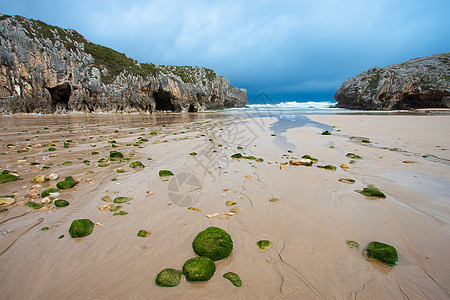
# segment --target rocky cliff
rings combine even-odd
[[[0,14],[0,112],[35,112],[48,113],[60,111],[111,112],[123,112],[188,111],[192,112],[233,107],[243,107],[247,101],[246,90],[231,86],[228,80],[209,69],[198,67],[165,66],[148,63],[142,64],[109,48],[91,43],[74,30],[63,29],[19,16],[11,16]]]
[[[441,54],[415,59],[402,63],[392,65],[382,68],[375,67],[356,76],[346,80],[339,88],[333,97],[338,102],[336,107],[352,109],[373,110],[390,110],[405,109],[428,108],[446,108],[450,107],[450,52]]]

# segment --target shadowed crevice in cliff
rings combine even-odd
[[[188,110],[188,112],[198,112],[198,109],[193,105],[195,104],[190,104]]]
[[[154,96],[156,106],[155,107],[156,111],[166,111],[179,112],[181,111],[181,107],[176,103],[176,99],[174,99],[170,93],[161,89],[157,90],[159,91],[153,93],[153,98]]]
[[[56,86],[52,88],[47,88],[51,96],[52,110],[55,111],[64,110],[68,110],[68,105],[69,101],[72,91],[70,84],[66,83],[64,83],[64,84]]]

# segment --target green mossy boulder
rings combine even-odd
[[[323,132],[322,131],[321,135],[331,135],[331,134],[328,130]]]
[[[62,189],[68,189],[74,187],[77,183],[76,181],[66,180],[62,181],[60,181],[56,183],[57,188]]]
[[[20,180],[22,179],[17,176],[9,174],[0,174],[0,183],[5,183],[7,182]]]
[[[78,238],[85,237],[91,234],[93,230],[94,226],[94,224],[91,220],[87,219],[78,219],[73,221],[69,229],[69,234],[70,234],[72,238]]]
[[[132,168],[142,168],[146,167],[142,164],[143,163],[139,161],[135,161],[131,163],[130,166]]]
[[[262,252],[270,248],[271,246],[271,242],[267,240],[261,240],[257,242],[256,241],[256,245],[259,247],[259,251]]]
[[[60,199],[54,201],[54,205],[57,207],[64,207],[69,205],[70,203],[68,201]]]
[[[352,159],[363,159],[362,157],[353,153],[348,153],[347,152],[346,157],[348,157]]]
[[[118,151],[110,151],[110,156],[108,157],[113,158],[122,158],[124,157],[122,153]]]
[[[327,170],[330,170],[335,171],[336,169],[336,167],[332,165],[325,165],[323,168]]]
[[[356,191],[363,195],[369,197],[384,198],[382,199],[386,198],[386,195],[381,191],[373,185],[369,185],[369,186],[365,188],[361,191]]]
[[[172,176],[175,174],[172,171],[168,170],[160,170],[159,172],[159,176],[162,177],[168,176]]]
[[[56,188],[50,188],[46,190],[45,190],[41,193],[41,197],[43,198],[48,196],[52,193],[56,193],[60,192],[60,190]]]
[[[186,281],[207,281],[212,278],[215,272],[216,268],[214,261],[207,257],[202,256],[190,259],[183,265],[182,273],[186,276]]]
[[[237,153],[230,156],[233,158],[238,158],[236,159],[243,158],[242,154],[241,153]]]
[[[177,286],[180,282],[182,274],[182,272],[178,270],[177,270],[169,268],[162,270],[157,276],[155,281],[156,285],[163,287],[172,287]]]
[[[233,243],[231,238],[229,234],[224,230],[220,228],[216,227],[209,227],[198,234],[194,240],[192,245],[195,253],[201,256],[207,257],[215,261],[220,260],[229,256],[232,251],[233,247]]]
[[[393,246],[379,242],[374,241],[369,244],[369,245],[366,250],[368,255],[369,260],[371,259],[380,261],[387,264],[392,266],[395,265],[398,260],[398,256],[397,251]]]
[[[134,198],[130,197],[117,197],[112,201],[115,203],[124,203],[132,200]]]
[[[150,232],[145,230],[139,230],[137,234],[138,237],[148,237],[150,234]]]
[[[314,158],[307,154],[306,154],[301,157],[304,159],[309,159],[314,163],[318,162],[318,159],[316,158]]]
[[[36,209],[36,210],[42,208],[43,206],[42,204],[30,201],[31,202],[27,202],[26,205],[27,206],[31,208]]]
[[[227,279],[231,282],[237,287],[241,287],[242,286],[242,282],[240,278],[236,273],[232,272],[229,272],[223,275],[223,277]]]

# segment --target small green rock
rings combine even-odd
[[[157,132],[150,132],[150,135],[157,135]]]
[[[115,203],[124,203],[132,200],[134,198],[130,197],[117,197],[112,201]]]
[[[331,134],[328,130],[323,132],[322,133],[321,135],[331,135]]]
[[[115,206],[111,208],[110,207],[110,211],[117,211],[123,207],[119,205],[117,205]]]
[[[114,212],[113,216],[120,215],[126,215],[129,213],[124,211],[120,211],[115,213]]]
[[[193,245],[194,252],[200,256],[204,256],[216,261],[220,260],[229,256],[232,251],[233,247],[233,243],[231,238],[229,234],[224,230],[220,228],[216,227],[209,227],[198,234],[194,240],[192,245]]]
[[[236,159],[243,158],[242,154],[241,153],[237,153],[230,156],[233,158],[238,158]]]
[[[43,206],[42,204],[30,201],[31,202],[27,202],[26,205],[27,206],[31,208],[36,209],[36,210],[42,208]]]
[[[349,184],[354,184],[356,181],[354,179],[348,178],[341,178],[337,180],[340,182],[341,182]]]
[[[64,207],[69,205],[70,203],[68,201],[60,199],[54,201],[54,205],[58,207]]]
[[[160,170],[159,172],[159,176],[162,177],[168,176],[172,176],[175,174],[172,171],[168,170]]]
[[[77,183],[76,181],[64,180],[65,181],[60,181],[56,183],[57,188],[62,189],[68,189],[74,187]]]
[[[4,173],[0,174],[0,183],[5,183],[11,181],[15,181],[20,180],[22,179],[17,176],[16,176],[9,174],[2,174]]]
[[[223,277],[227,279],[231,282],[237,287],[241,287],[242,286],[242,282],[240,278],[236,273],[232,272],[229,272],[223,275]]]
[[[139,230],[139,232],[137,234],[138,237],[148,237],[150,234],[151,233],[145,230]]]
[[[336,169],[336,167],[332,165],[326,165],[322,168],[329,170],[331,170],[335,171]]]
[[[70,234],[72,238],[76,238],[85,237],[91,234],[93,230],[94,226],[94,224],[91,220],[87,219],[78,219],[73,221],[69,229],[69,234]]]
[[[55,188],[50,188],[46,190],[45,190],[41,193],[41,197],[43,198],[48,196],[52,193],[56,193],[61,191],[60,190]]]
[[[102,162],[97,165],[100,167],[105,167],[109,166],[109,164],[104,162]]]
[[[157,276],[157,277],[155,281],[156,285],[163,287],[172,287],[177,286],[180,282],[182,274],[182,272],[178,270],[177,270],[169,268],[162,270]]]
[[[198,155],[197,154],[196,152],[192,152],[190,153],[189,154],[189,155],[194,156]]]
[[[110,151],[110,156],[108,157],[113,158],[122,158],[124,157],[122,153],[118,151]]]
[[[214,274],[216,269],[214,261],[207,257],[202,256],[190,259],[183,265],[182,273],[186,276],[186,281],[207,281],[212,278]]]
[[[348,157],[352,159],[363,159],[362,157],[353,153],[348,153],[347,152],[346,157]]]
[[[49,230],[49,227],[44,227],[40,230],[42,231],[46,231]]]
[[[392,266],[395,265],[398,260],[398,256],[397,251],[393,246],[379,242],[374,241],[369,244],[369,245],[366,250],[369,258],[370,259],[378,260],[382,262]]]
[[[270,248],[271,246],[271,242],[267,240],[261,240],[257,242],[256,241],[256,245],[259,247],[259,251],[262,252]]]
[[[146,167],[142,164],[143,163],[139,161],[135,161],[131,163],[130,166],[132,168],[142,168]]]
[[[356,191],[363,195],[368,197],[385,198],[386,198],[386,195],[381,191],[373,185],[369,185],[369,186],[365,188],[361,191]]]
[[[355,241],[351,240],[346,240],[346,244],[351,248],[354,248],[359,249],[359,243]]]
[[[60,239],[64,238],[65,235],[61,235],[57,238]]]

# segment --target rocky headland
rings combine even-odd
[[[375,67],[346,80],[339,88],[334,96],[337,103],[336,107],[342,108],[366,110],[388,110],[428,108],[450,108],[450,53],[444,53],[426,57],[413,59],[403,63],[396,64],[381,68]]]
[[[49,113],[69,111],[94,112],[145,112],[168,111],[179,112],[186,111],[193,112],[234,107],[243,107],[247,101],[246,90],[231,86],[229,81],[208,68],[184,66],[166,66],[149,63],[141,63],[109,48],[89,42],[76,31],[52,26],[37,20],[28,19],[23,17],[0,14],[0,113]]]

